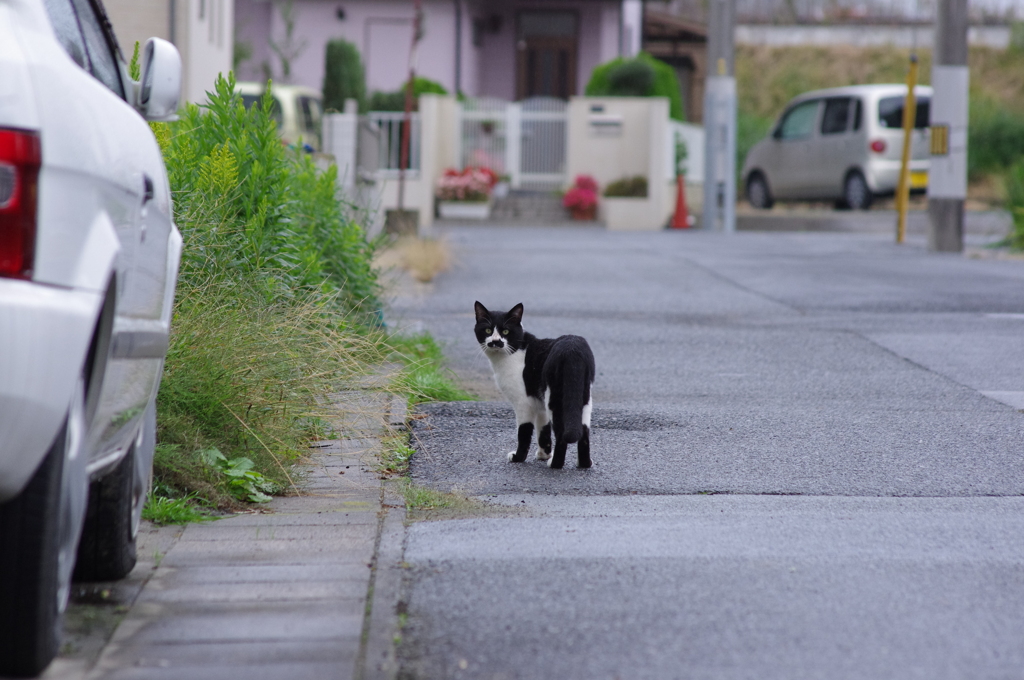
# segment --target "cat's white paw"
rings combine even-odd
[[[507,457],[509,462],[513,462],[516,452],[517,451],[512,451],[508,453]]]
[[[546,451],[542,448],[538,448],[536,457],[538,461],[548,461],[551,457],[551,451]]]

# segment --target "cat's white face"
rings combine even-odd
[[[523,309],[521,304],[517,305],[507,313],[497,313],[488,311],[483,305],[477,302],[475,308],[476,316],[475,335],[483,351],[489,355],[511,354],[520,348],[523,338],[523,330],[521,324],[522,313]]]

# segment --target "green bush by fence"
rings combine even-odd
[[[645,52],[641,52],[635,59],[617,58],[595,67],[585,90],[587,96],[654,96],[667,97],[669,101],[671,118],[681,121],[685,120],[682,98],[677,77],[673,68]]]
[[[371,94],[369,105],[369,110],[378,111],[404,111],[405,103],[405,88],[403,87],[393,92],[386,92],[376,91]],[[447,90],[439,83],[422,77],[415,77],[413,84],[413,105],[412,110],[418,110],[418,99],[421,94],[432,93],[443,95],[448,94]]]

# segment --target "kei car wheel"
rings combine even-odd
[[[43,462],[20,495],[0,506],[0,675],[31,676],[39,674],[57,654],[60,638],[61,616],[67,604],[76,551],[84,511],[88,483],[86,469],[84,379],[77,382],[65,420]]]
[[[754,173],[747,179],[746,192],[748,201],[752,207],[759,209],[770,209],[774,203],[767,181],[761,173]]]
[[[844,190],[843,199],[845,203],[850,209],[857,210],[865,210],[869,208],[873,199],[872,193],[866,182],[864,177],[859,171],[853,171],[847,175],[844,185]]]

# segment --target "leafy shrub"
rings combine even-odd
[[[612,182],[607,185],[603,193],[604,197],[646,197],[648,194],[648,185],[647,178],[643,176],[635,176],[633,177],[623,178]]]
[[[1014,227],[1009,239],[1009,245],[1016,250],[1024,250],[1024,158],[1011,167],[1006,176],[1007,207],[1012,215]]]
[[[369,104],[369,110],[376,111],[404,111],[405,105],[405,86],[393,92],[386,92],[376,91],[372,93]],[[421,77],[415,77],[413,85],[413,103],[412,110],[418,110],[418,99],[421,94],[430,93],[445,95],[449,93],[440,83]]]
[[[361,226],[353,221],[336,198],[336,168],[320,172],[308,156],[297,155],[281,145],[269,103],[246,111],[234,89],[234,77],[219,78],[206,106],[188,105],[177,123],[156,128],[175,196],[175,218],[186,240],[180,277],[185,283],[252,276],[259,279],[269,299],[315,288],[332,297],[342,311],[353,309],[373,313],[377,308],[377,280],[370,263],[372,249]]]
[[[647,96],[653,90],[656,76],[653,66],[649,63],[641,59],[630,59],[617,65],[608,72],[608,94],[615,96],[633,96],[638,97]]]
[[[366,110],[366,96],[365,73],[358,49],[351,43],[342,39],[328,41],[325,52],[325,72],[323,86],[323,105],[325,110],[343,111],[345,100],[351,98],[358,102],[360,111]]]
[[[984,98],[973,98],[970,105],[968,135],[968,175],[974,178],[986,173],[1003,171],[1015,164],[1019,159],[1024,158],[1024,116],[1014,112],[990,99]]]
[[[665,97],[669,99],[670,117],[681,121],[685,120],[681,93],[675,71],[672,67],[645,52],[641,52],[635,59],[617,58],[595,67],[585,90],[587,96],[636,96]]]

